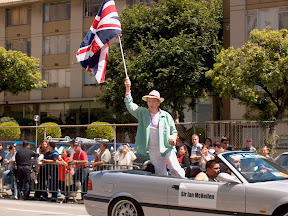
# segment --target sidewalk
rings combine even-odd
[[[12,193],[10,189],[9,189],[7,185],[6,184],[2,190],[0,190],[0,198],[5,199],[11,199]],[[71,196],[67,202],[71,203],[82,204],[83,204],[83,201],[81,199],[81,192],[79,191],[77,191],[77,194],[74,201]],[[64,201],[65,196],[62,193],[58,198],[58,202],[61,203]],[[35,191],[31,191],[29,196],[31,200],[33,200]],[[51,193],[48,192],[48,199],[47,201],[49,202],[51,198]]]

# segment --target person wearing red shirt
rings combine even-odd
[[[83,150],[82,151],[81,144],[76,142],[74,144],[74,148],[75,152],[73,156],[72,164],[75,165],[75,173],[73,177],[73,183],[74,181],[73,187],[73,191],[77,192],[76,191],[76,182],[79,181],[81,182],[82,190],[81,197],[83,201],[83,199],[84,193],[87,192],[88,174],[89,170],[88,163],[88,157],[87,153]]]

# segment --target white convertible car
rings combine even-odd
[[[84,197],[84,201],[87,211],[90,215],[105,216],[103,215],[116,216],[144,216],[179,216],[230,215],[259,215],[288,216],[288,172],[282,167],[260,155],[254,153],[236,151],[238,152],[225,152],[218,155],[221,162],[221,172],[218,176],[218,182],[210,181],[198,181],[194,180],[195,175],[200,171],[198,166],[191,166],[186,171],[187,179],[180,179],[169,176],[159,176],[143,170],[139,170],[96,172],[91,172],[89,177],[88,192]]]

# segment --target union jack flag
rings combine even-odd
[[[115,4],[114,0],[104,0],[97,15],[96,16],[91,26],[89,31],[84,38],[76,55],[77,60],[82,66],[84,68],[90,72],[93,73],[98,83],[103,83],[104,81],[107,62],[109,46],[109,41],[114,37],[122,34],[122,30],[120,21]]]

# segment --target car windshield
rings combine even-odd
[[[261,155],[255,154],[256,153],[244,152],[230,152],[232,153],[223,154],[223,157],[230,162],[230,163],[235,169],[239,171],[244,178],[250,183],[269,181],[281,180],[288,179],[288,171],[283,168],[274,162]]]
[[[90,148],[87,150],[87,154],[90,155],[94,155],[94,151],[100,148],[100,144],[96,144],[94,145]]]
[[[275,162],[282,166],[287,166],[288,162],[288,154],[284,154],[280,155],[280,156],[276,158]]]

